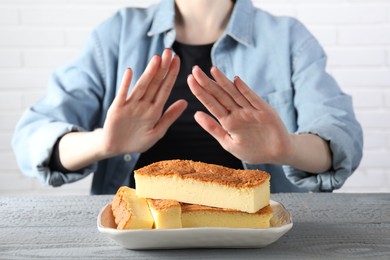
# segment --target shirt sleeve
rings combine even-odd
[[[97,164],[89,166],[77,172],[66,173],[50,168],[50,160],[54,146],[58,138],[71,131],[89,131],[98,126],[101,116],[101,104],[104,91],[104,78],[103,61],[97,36],[93,33],[78,59],[71,65],[61,68],[54,72],[49,80],[45,96],[34,105],[26,110],[16,127],[12,141],[12,145],[16,156],[17,162],[23,174],[36,178],[43,183],[54,186],[59,186],[65,183],[73,182],[85,177],[96,170]]]
[[[341,90],[337,83],[331,75],[326,72],[326,66],[327,58],[321,46],[317,41],[301,24],[297,23],[294,29],[294,36],[299,45],[292,46],[293,50],[292,62],[293,70],[292,80],[294,87],[294,103],[297,113],[297,134],[309,133],[317,135],[328,142],[332,153],[332,166],[330,170],[326,172],[318,174],[314,174],[300,171],[289,166],[283,166],[285,172],[288,179],[297,186],[307,188],[312,191],[330,191],[340,188],[358,166],[362,158],[363,138],[362,129],[355,116],[353,109],[352,98]]]

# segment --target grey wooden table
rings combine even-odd
[[[384,194],[276,194],[272,195],[272,199],[281,202],[293,216],[294,227],[278,241],[262,249],[202,249],[180,250],[160,250],[138,251],[124,249],[98,231],[96,225],[96,218],[101,208],[112,199],[112,196],[46,196],[28,197],[24,196],[0,197],[0,259],[156,259],[314,259],[390,259],[390,193]]]

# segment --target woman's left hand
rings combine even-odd
[[[228,79],[222,72],[215,67],[211,68],[211,74],[214,79],[210,79],[199,67],[195,66],[187,81],[192,92],[203,104],[215,118],[203,112],[197,112],[194,119],[223,146],[223,148],[238,158],[248,163],[277,163],[281,164],[288,163],[290,157],[293,150],[293,145],[288,132],[284,124],[276,111],[249,88],[239,77],[235,77],[233,82]]]

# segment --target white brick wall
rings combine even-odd
[[[76,56],[90,31],[98,24],[120,7],[127,6],[146,6],[159,0],[0,0],[0,195],[16,193],[31,194],[88,194],[91,177],[74,184],[56,188],[45,187],[36,181],[23,176],[17,166],[10,145],[10,141],[13,129],[23,110],[37,100],[43,93],[49,76],[53,69],[62,64],[69,62]],[[277,15],[290,15],[298,18],[306,25],[325,47],[329,57],[329,70],[345,91],[353,96],[357,117],[363,126],[365,139],[364,158],[359,168],[340,191],[345,192],[390,192],[390,0],[254,0],[254,4]]]

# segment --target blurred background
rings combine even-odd
[[[17,166],[10,144],[14,127],[24,110],[43,95],[49,76],[54,69],[63,64],[71,62],[78,54],[82,45],[93,28],[120,8],[128,6],[146,6],[159,2],[159,0],[5,0],[0,0],[0,195],[15,194],[89,194],[90,185],[92,176],[76,183],[57,188],[47,187],[33,179],[23,176]],[[358,118],[363,127],[365,141],[364,156],[360,167],[338,192],[390,192],[390,0],[252,0],[255,5],[276,15],[286,15],[295,17],[302,21],[318,39],[325,49],[329,58],[329,71],[336,79],[344,91],[353,96],[355,110]]]

